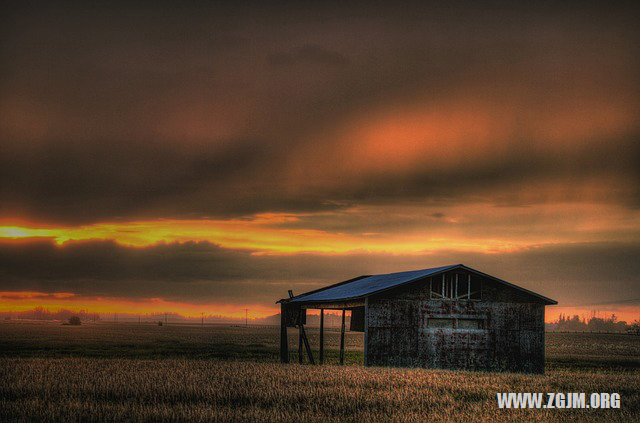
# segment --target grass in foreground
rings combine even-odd
[[[173,359],[151,360],[77,358],[55,359],[30,358],[26,359],[5,358],[0,360],[0,420],[66,421],[177,420],[208,421],[214,420],[291,421],[434,421],[526,420],[543,421],[640,421],[640,375],[635,372],[607,372],[586,374],[574,371],[552,372],[544,376],[447,371],[438,370],[286,365],[263,363]],[[496,392],[620,392],[623,408],[606,410],[499,410],[496,404]]]
[[[381,421],[476,421],[483,420],[512,421],[640,421],[640,338],[626,335],[587,334],[547,334],[547,375],[508,374],[415,369],[362,368],[362,333],[347,333],[347,361],[350,366],[278,365],[279,328],[250,327],[111,324],[106,323],[76,327],[47,323],[11,323],[0,323],[0,421],[120,421],[124,420],[267,421]],[[496,392],[619,392],[622,398],[622,408],[607,410],[499,410],[496,403]],[[339,333],[332,329],[325,337],[329,363],[336,363]],[[309,330],[312,348],[317,352],[317,328]],[[292,330],[289,337],[292,351],[297,349],[297,332]]]

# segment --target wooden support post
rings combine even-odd
[[[298,346],[298,358],[299,364],[303,364],[303,357],[302,350],[303,338],[306,345],[308,343],[304,329],[302,321],[302,315],[303,311],[302,308],[299,308],[297,319],[297,324],[299,329]],[[294,297],[292,290],[288,290],[289,297],[292,298]],[[310,360],[313,364],[313,358],[311,355]]]
[[[299,324],[298,327],[299,331],[298,344],[298,358],[299,364],[303,364],[303,350],[302,352],[303,344],[303,328],[302,324]]]
[[[454,299],[457,299],[458,297],[458,274],[455,274],[455,292],[453,296]]]
[[[289,363],[289,343],[285,318],[284,303],[281,306],[281,319],[280,342],[280,359],[281,363]]]
[[[340,365],[344,365],[344,357],[345,327],[345,309],[343,309],[342,312],[341,336],[340,341]]]
[[[307,352],[310,364],[315,364],[313,355],[306,333],[304,329],[304,325],[300,324],[300,326],[302,337],[304,342],[305,348]]]
[[[367,296],[365,299],[364,326],[364,366],[366,367],[368,364],[368,340],[369,342],[368,336],[369,318],[368,320],[369,306],[369,300]],[[430,283],[431,285],[431,280]]]
[[[324,362],[324,309],[321,309],[320,316],[320,320],[319,349],[319,363],[321,366]]]

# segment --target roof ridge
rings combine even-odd
[[[384,273],[380,274],[370,275],[367,276],[380,276],[397,274],[406,273],[416,272],[446,268],[452,268],[460,266],[464,266],[464,265],[460,263],[460,264],[447,265],[443,266],[439,266],[428,268],[418,269],[405,271],[395,272]]]
[[[298,295],[288,299],[281,299],[276,303],[289,302],[323,302],[351,300],[361,298],[401,286],[408,283],[416,282],[424,278],[438,275],[442,273],[456,269],[464,269],[491,279],[498,282],[539,298],[548,304],[557,304],[556,301],[527,289],[466,266],[462,263],[458,264],[421,269],[372,275],[364,275]]]

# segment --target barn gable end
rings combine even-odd
[[[441,288],[442,275],[370,296],[367,309],[367,365],[380,366],[410,366],[478,370],[519,371],[541,373],[544,369],[544,301],[510,286],[505,286],[489,278],[479,278],[482,290],[480,299],[434,299],[432,289],[436,277]],[[469,276],[468,272],[458,271],[454,274]],[[449,274],[444,274],[446,281]]]

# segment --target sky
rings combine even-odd
[[[46,307],[141,313],[172,311],[191,316],[210,314],[262,317],[278,312],[277,299],[364,274],[384,273],[462,263],[559,301],[558,306],[547,307],[547,321],[561,313],[612,314],[629,321],[640,319],[640,35],[638,7],[631,2],[450,2],[444,3],[377,2],[126,2],[102,6],[81,2],[19,2],[3,2],[0,23],[0,262],[0,311]]]

